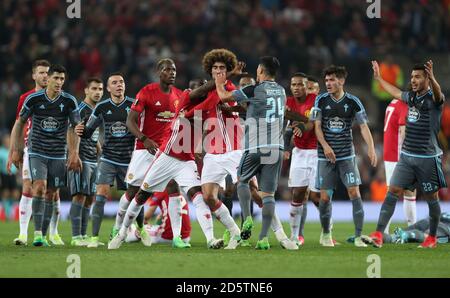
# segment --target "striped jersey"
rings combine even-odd
[[[37,92],[30,94],[26,99],[21,109],[20,116],[23,121],[27,121],[31,117],[31,128],[29,132],[28,145],[28,151],[30,156],[40,156],[51,159],[65,159],[67,150],[67,131],[70,124],[74,126],[81,122],[77,101],[72,95],[63,91],[52,101],[46,94],[46,88]]]
[[[84,162],[88,162],[97,163],[97,143],[99,139],[99,128],[96,128],[90,138],[81,138],[80,143],[79,149],[79,153],[80,159]],[[82,120],[87,121],[94,110],[84,101],[79,104],[79,108],[80,116]]]
[[[345,92],[343,96],[338,100],[334,98],[328,93],[323,93],[316,98],[314,107],[311,116],[311,120],[320,120],[323,133],[325,140],[333,150],[337,160],[340,160],[354,157],[355,153],[353,143],[352,128],[353,120],[358,124],[363,124],[367,122],[367,114],[359,98],[349,93]],[[323,148],[319,141],[318,146],[318,159],[326,159]]]
[[[125,99],[119,104],[114,103],[111,98],[105,100],[97,104],[90,117],[87,123],[83,134],[83,138],[91,138],[95,130],[102,124],[104,128],[104,142],[102,148],[102,154],[100,159],[120,166],[128,166],[133,151],[135,138],[128,129],[126,125],[127,117],[133,103],[134,99],[125,96]]]
[[[408,104],[408,111],[406,121],[405,138],[401,152],[407,155],[419,157],[434,157],[442,154],[442,150],[439,145],[438,136],[441,124],[441,119],[443,108],[443,101],[436,103],[433,99],[433,94],[431,90],[419,97],[415,92],[402,92],[402,100]]]
[[[233,96],[237,103],[248,102],[245,125],[244,151],[254,150],[260,148],[277,148],[283,150],[284,148],[283,134],[284,124],[283,126],[286,101],[286,96],[285,89],[280,85],[273,81],[263,81],[255,85],[250,85],[238,90],[233,91]]]

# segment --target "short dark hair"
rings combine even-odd
[[[58,73],[63,73],[67,75],[67,71],[65,67],[59,64],[52,64],[49,69],[48,74],[50,77],[53,73],[57,72]]]
[[[417,70],[422,70],[425,74],[426,75],[427,75],[425,65],[423,64],[418,63],[413,66],[412,71]]]
[[[175,66],[175,62],[171,59],[169,58],[165,58],[160,60],[157,62],[157,70],[160,71],[163,67],[164,65],[169,64],[174,64]]]
[[[332,75],[335,74],[337,78],[342,79],[342,78],[346,79],[348,74],[345,67],[343,66],[330,65],[330,66],[324,69],[323,74],[324,77],[328,75]]]
[[[113,72],[108,75],[108,79],[113,76],[122,76],[123,79],[124,77],[123,73],[119,71],[114,71],[116,72]]]
[[[32,70],[33,74],[34,72],[38,66],[50,67],[51,65],[49,61],[44,59],[38,59],[40,60],[35,60],[32,65]]]
[[[259,63],[264,69],[267,75],[274,77],[280,67],[280,63],[278,59],[276,57],[270,56],[264,56],[260,58],[260,63]]]
[[[307,76],[307,80],[315,83],[319,83],[318,79],[312,76]]]
[[[301,72],[297,72],[293,74],[292,77],[292,78],[294,77],[298,77],[307,78],[307,75],[305,73]]]
[[[86,87],[89,87],[92,82],[99,83],[103,83],[101,79],[98,77],[89,77],[86,81]]]

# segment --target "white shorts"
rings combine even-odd
[[[237,170],[239,166],[242,155],[242,150],[234,150],[234,151],[223,153],[225,154],[205,154],[203,161],[203,168],[201,178],[201,184],[212,183],[219,184],[222,188],[226,187],[225,179],[228,174],[231,175],[233,184],[237,183]]]
[[[307,186],[311,191],[316,192],[320,192],[315,186],[317,171],[318,157],[316,149],[300,149],[296,147],[292,151],[291,165],[290,169],[288,185],[290,187],[303,187]]]
[[[26,146],[24,149],[23,159],[22,172],[22,178],[23,180],[27,179],[31,180],[32,179],[31,174],[29,162],[28,148]]]
[[[145,149],[140,149],[138,150],[134,150],[132,156],[131,160],[128,167],[126,176],[125,181],[128,185],[140,187],[143,182],[146,173],[150,167],[155,158],[155,156],[150,153]]]
[[[391,185],[390,184],[390,181],[396,165],[397,163],[398,162],[394,162],[384,161],[385,170],[386,182],[387,186]]]
[[[196,164],[193,160],[187,161],[183,161],[170,156],[162,152],[156,157],[145,177],[141,189],[147,192],[160,192],[164,191],[167,185],[172,179],[176,181],[182,191],[186,193],[193,187],[202,185],[201,183]]]

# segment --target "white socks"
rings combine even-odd
[[[275,213],[272,220],[271,227],[276,237],[276,238],[279,242],[288,238],[284,231],[283,227],[279,218],[275,211]]]
[[[289,221],[291,230],[291,238],[296,240],[299,234],[300,223],[303,210],[303,205],[300,203],[291,202],[290,217]]]
[[[404,214],[407,221],[408,226],[409,226],[416,223],[416,197],[414,196],[404,196],[403,205]]]
[[[122,226],[121,227],[119,232],[120,236],[125,237],[129,228],[136,218],[140,211],[143,206],[138,204],[134,198],[130,203],[129,207],[127,209],[126,213],[124,217]]]
[[[29,223],[32,213],[32,197],[30,197],[24,194],[22,194],[19,204],[19,213],[20,233],[22,235],[27,235],[28,233],[28,227]]]
[[[213,222],[211,213],[210,209],[206,204],[204,201],[202,193],[198,192],[200,193],[195,194],[193,197],[192,201],[195,207],[195,208],[197,219],[208,242],[213,239],[214,239],[213,228]]]
[[[230,232],[231,236],[240,235],[240,230],[230,214],[230,213],[227,207],[223,203],[219,201],[220,207],[215,210],[214,213],[216,217],[226,228],[226,229]]]
[[[124,217],[128,208],[130,204],[130,201],[127,199],[126,194],[125,192],[121,197],[119,203],[119,207],[118,211],[116,215],[115,226],[114,224],[115,229],[120,229],[122,225]]]
[[[173,235],[173,239],[174,238],[181,235],[182,219],[182,205],[181,207],[182,202],[182,198],[181,196],[177,194],[178,195],[173,195],[169,196],[169,199],[168,210],[171,226]]]
[[[53,205],[53,211],[49,227],[49,235],[52,236],[58,234],[58,225],[60,217],[60,199],[58,198],[59,199],[55,201]]]

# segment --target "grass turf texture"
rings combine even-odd
[[[318,242],[321,226],[317,223],[307,223],[305,230],[305,245],[297,251],[288,251],[281,249],[272,232],[270,236],[271,249],[267,251],[258,251],[254,249],[260,225],[256,227],[251,239],[252,247],[239,247],[233,251],[207,249],[203,234],[197,223],[193,223],[192,249],[173,249],[169,244],[158,244],[148,248],[139,243],[123,244],[119,250],[110,251],[104,246],[94,249],[70,247],[70,222],[61,222],[59,230],[66,245],[62,247],[31,247],[32,237],[29,237],[29,246],[25,247],[15,246],[12,241],[17,235],[19,223],[0,223],[0,277],[66,277],[66,271],[69,264],[65,261],[70,254],[79,254],[81,261],[81,277],[362,277],[367,277],[366,272],[370,264],[366,258],[373,253],[381,257],[381,277],[450,277],[449,245],[442,244],[436,249],[419,250],[416,243],[399,245],[387,244],[380,249],[372,248],[358,248],[344,241],[353,233],[353,223],[335,223],[333,237],[343,244],[333,248],[321,247]],[[101,241],[106,243],[113,221],[105,220],[102,226]],[[221,237],[223,230],[221,224],[215,221],[215,237]],[[365,224],[366,235],[375,228],[375,224]],[[289,231],[288,224],[284,223],[285,231]]]

